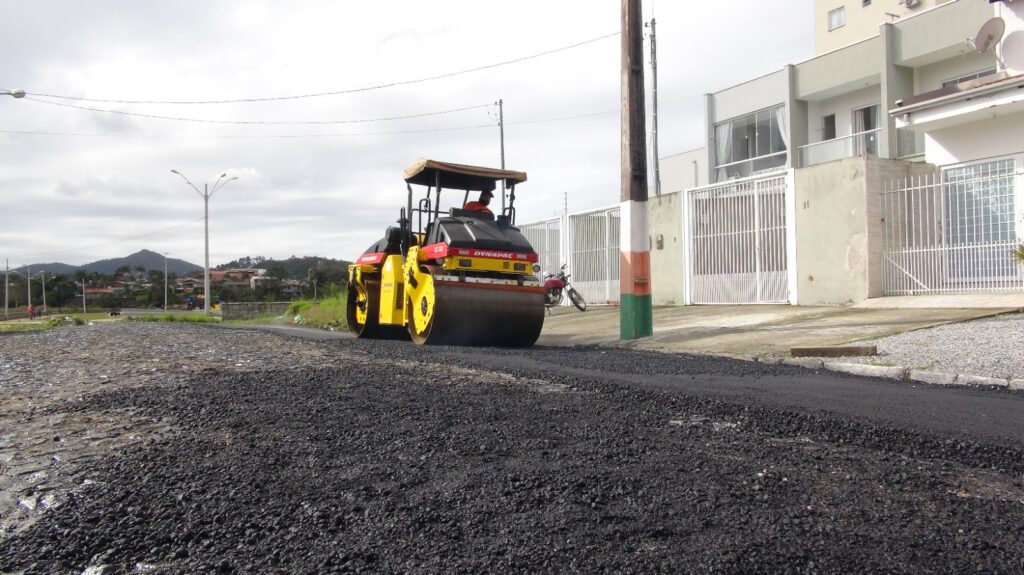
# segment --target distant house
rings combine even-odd
[[[85,287],[85,298],[87,302],[90,302],[106,296],[110,296],[114,294],[114,289],[109,287]]]

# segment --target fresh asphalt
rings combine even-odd
[[[930,385],[848,375],[788,366],[769,365],[724,358],[627,350],[616,348],[536,346],[528,349],[459,348],[419,348],[421,361],[462,364],[495,371],[520,373],[537,378],[581,378],[676,391],[687,395],[748,406],[793,410],[826,418],[838,418],[917,433],[935,434],[1013,448],[1024,448],[1024,393],[1004,389]],[[286,336],[321,341],[340,340],[342,345],[358,345],[373,353],[373,346],[414,346],[408,342],[357,342],[346,332],[335,332],[292,326],[266,325],[255,328]]]

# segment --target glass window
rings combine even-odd
[[[950,253],[948,260],[951,278],[974,279],[1016,277],[1016,264],[1010,251],[1016,246],[1015,203],[1015,163],[1012,158],[948,169],[943,172],[944,192],[944,227],[946,244],[958,248]]]
[[[991,68],[985,70],[948,80],[942,83],[941,87],[944,88],[957,85],[961,83],[997,73],[995,68]]]
[[[840,7],[828,12],[828,30],[831,31],[841,27],[845,25],[845,6]]]
[[[733,177],[744,177],[768,168],[774,168],[786,165],[787,151],[784,122],[785,107],[781,104],[776,106],[743,116],[715,125],[715,166],[726,166],[718,171],[718,181]]]

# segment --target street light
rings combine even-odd
[[[9,318],[8,309],[9,302],[8,285],[9,263],[8,259],[5,271],[4,310],[4,318],[5,322]],[[24,90],[17,89],[15,90],[4,90],[0,91],[0,95],[8,95],[17,99],[22,98],[26,95]]]
[[[0,95],[7,95],[11,96],[15,98],[21,98],[25,97],[26,93],[22,90],[17,89],[15,90],[4,90],[0,91]]]
[[[204,314],[208,315],[210,308],[209,244],[209,234],[208,225],[209,215],[208,206],[209,200],[215,193],[226,185],[231,181],[238,179],[234,177],[224,180],[227,174],[223,173],[214,184],[211,191],[209,185],[204,182],[204,188],[202,192],[185,176],[176,170],[172,169],[171,172],[178,175],[204,199],[204,227],[205,249],[204,274]]]

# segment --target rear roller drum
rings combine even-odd
[[[364,279],[362,291],[353,283],[349,284],[346,306],[347,310],[347,321],[350,332],[358,338],[377,339],[405,339],[407,335],[401,326],[379,325],[380,283],[379,279]]]

